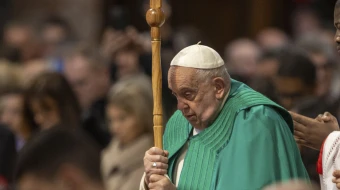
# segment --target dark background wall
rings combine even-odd
[[[192,25],[198,28],[214,47],[221,52],[225,44],[238,37],[254,37],[259,30],[268,27],[278,27],[290,33],[291,16],[294,9],[300,6],[313,6],[318,8],[319,13],[323,18],[332,19],[333,11],[333,7],[336,0],[180,0],[169,1],[172,6],[172,19],[165,22],[170,22],[175,27],[186,25]],[[120,4],[125,6],[129,9],[131,23],[136,26],[139,30],[148,30],[148,28],[142,8],[142,0],[24,0],[13,0],[13,16],[18,17],[30,17],[43,18],[49,14],[58,14],[68,19],[82,38],[87,39],[97,39],[100,34],[103,27],[108,19],[108,11],[114,6]],[[0,4],[0,9],[4,6],[9,6],[4,2],[7,0],[2,0]],[[85,14],[88,19],[83,19]],[[69,9],[64,9],[65,5]],[[1,14],[5,13],[1,10]]]

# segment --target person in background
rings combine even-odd
[[[322,23],[316,12],[312,8],[308,7],[302,7],[295,10],[292,15],[292,27],[293,37],[297,39],[298,38],[306,34],[311,32],[316,33],[320,31],[322,27]]]
[[[63,57],[64,53],[70,44],[74,44],[76,38],[71,26],[70,26],[68,22],[61,17],[57,16],[51,16],[44,20],[40,23],[39,32],[43,47],[43,54],[44,58],[48,61],[49,66],[55,71],[62,72],[63,70],[63,64],[64,62]]]
[[[259,57],[256,64],[256,73],[255,75],[258,79],[259,77],[264,78],[267,80],[272,80],[276,77],[278,70],[279,66],[279,62],[278,60],[279,56],[279,52],[285,48],[279,48],[275,49],[268,49],[263,51]]]
[[[320,37],[320,34],[310,33],[300,37],[297,41],[297,46],[305,50],[308,54],[308,55],[312,60],[317,70],[317,95],[321,97],[330,96],[331,94],[332,79],[334,78],[335,64],[333,64],[335,56],[333,52],[333,46],[329,44],[324,38]]]
[[[313,117],[317,116],[318,113],[326,111],[329,107],[325,104],[321,106],[319,102],[323,100],[317,96],[317,70],[311,59],[308,56],[307,52],[300,49],[290,47],[292,48],[282,50],[279,56],[279,66],[278,73],[274,81],[275,88],[278,95],[279,101],[286,109],[295,111],[295,112]],[[304,164],[310,177],[315,183],[319,183],[319,176],[316,170],[316,166],[315,164],[318,158],[319,152],[305,147],[300,147],[301,156]]]
[[[77,131],[65,130],[66,126],[64,127],[48,129],[40,133],[25,146],[18,156],[14,177],[16,184],[18,190],[47,190],[104,190],[104,186],[102,180],[100,170],[100,151],[86,135]]]
[[[24,103],[23,96],[23,90],[19,88],[18,89],[12,88],[13,89],[9,89],[5,92],[0,95],[0,123],[2,123],[8,126],[15,135],[16,139],[17,150],[19,151],[22,148],[26,141],[28,136],[29,131],[25,131],[25,125],[22,120],[23,116],[23,107]]]
[[[11,132],[15,134],[17,150],[20,150],[22,146],[23,146],[29,135],[29,131],[27,131],[25,125],[22,120],[23,115],[23,88],[22,81],[20,77],[20,71],[18,66],[4,61],[0,61],[0,123],[10,128]]]
[[[321,184],[322,189],[340,189],[340,174],[338,166],[340,162],[339,159],[340,147],[338,143],[340,137],[339,128],[339,124],[336,118],[331,113],[327,112],[323,114],[319,114],[317,118],[313,119],[296,113],[291,112],[292,117],[294,121],[295,137],[297,143],[303,146],[312,148],[320,150],[320,155],[319,159],[317,163],[318,169],[318,173],[320,174]],[[337,49],[339,54],[340,46],[340,29],[339,25],[340,21],[340,1],[338,0],[335,5],[334,12],[334,25],[336,29],[336,33],[334,39],[337,45]]]
[[[67,54],[65,60],[64,69],[64,73],[73,90],[76,94],[81,106],[82,114],[82,127],[100,144],[102,148],[106,147],[111,138],[105,121],[106,97],[110,87],[110,77],[109,66],[106,61],[95,48],[85,45],[80,45]]]
[[[137,45],[133,43],[130,43],[123,47],[114,54],[114,64],[116,69],[115,78],[119,80],[119,79],[124,77],[129,76],[137,75],[144,72],[143,69],[142,65],[140,63],[140,51],[141,51]]]
[[[80,126],[80,107],[77,100],[75,95],[70,85],[65,78],[61,74],[50,72],[45,72],[36,77],[25,92],[24,97],[24,122],[30,124],[32,128],[47,129],[60,125],[64,127],[71,128],[75,128]]]
[[[299,49],[288,47],[279,53],[278,59],[279,65],[277,75],[274,80],[274,86],[279,98],[279,103],[284,107],[289,110],[293,108],[300,102],[303,100],[314,99],[316,95],[316,69],[313,63],[309,58],[305,52]]]
[[[338,143],[340,138],[339,125],[337,119],[333,115],[328,112],[319,115],[314,119],[292,112],[291,111],[291,115],[294,121],[295,139],[299,145],[317,150],[320,150],[319,159],[313,164],[317,166],[317,171],[320,176],[320,184],[322,190],[340,188],[339,182],[340,175],[338,171],[336,171],[340,169],[338,167],[340,162],[339,158],[339,149],[340,147]]]
[[[23,20],[12,20],[7,23],[4,30],[2,53],[4,57],[10,61],[15,62],[26,63],[33,60],[40,59],[42,56],[42,47],[38,36],[35,29],[35,25],[31,21]]]
[[[248,84],[254,76],[255,75],[256,67],[256,62],[260,55],[261,55],[261,51],[259,47],[256,43],[249,39],[237,39],[229,44],[225,49],[225,54],[226,66],[227,66],[231,76],[235,79],[245,83]]]
[[[263,50],[265,50],[281,48],[288,45],[290,42],[290,40],[288,36],[284,32],[277,28],[266,28],[262,30],[257,34],[256,39],[257,42]]]
[[[278,97],[274,90],[273,92],[274,86],[273,82],[274,82],[275,77],[276,77],[279,66],[278,56],[280,49],[268,49],[263,51],[256,64],[256,70],[254,78],[249,82],[249,86],[255,90],[261,93],[270,99],[275,102],[278,102]]]
[[[8,128],[8,127],[1,124],[0,127],[0,189],[4,189],[6,190],[13,182],[13,174],[14,166],[16,158],[16,153],[15,136]]]
[[[40,32],[42,40],[44,47],[44,55],[46,56],[50,56],[54,54],[58,46],[67,41],[75,39],[74,38],[73,30],[67,21],[60,17],[56,16],[51,16],[43,21],[41,24],[40,28]]]
[[[152,92],[150,79],[146,76],[142,75],[127,77],[120,80],[111,88],[108,97],[107,115],[109,122],[109,129],[114,137],[108,147],[102,152],[102,171],[106,188],[110,190],[123,190],[138,189],[139,185],[139,180],[144,171],[143,162],[144,152],[153,145],[152,128]]]

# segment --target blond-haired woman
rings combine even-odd
[[[152,146],[153,140],[151,131],[152,129],[152,92],[150,80],[146,76],[140,75],[122,79],[115,84],[110,91],[108,97],[107,116],[110,124],[109,126],[110,130],[114,137],[108,147],[102,152],[102,171],[107,190],[130,190],[139,188],[139,182],[144,170],[143,162],[144,152]]]

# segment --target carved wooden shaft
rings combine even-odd
[[[146,18],[147,22],[151,28],[152,60],[152,84],[154,104],[153,110],[154,134],[154,140],[155,146],[162,149],[163,148],[162,143],[163,127],[162,98],[162,81],[161,58],[160,54],[161,46],[161,37],[160,28],[165,21],[165,17],[163,12],[161,9],[162,4],[161,0],[150,0],[150,8],[146,14]]]

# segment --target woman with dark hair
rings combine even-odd
[[[46,72],[36,77],[29,86],[24,95],[24,121],[28,124],[32,126],[32,128],[36,127],[41,130],[42,129],[47,129],[58,125],[63,127],[74,128],[78,127],[80,124],[80,107],[77,100],[75,95],[66,79],[61,74],[57,73],[50,72]]]

